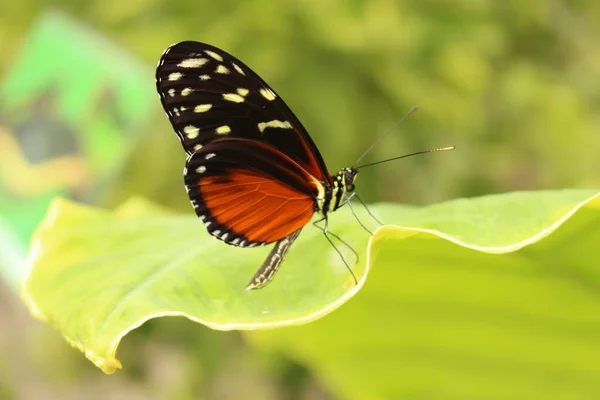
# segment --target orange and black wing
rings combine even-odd
[[[226,243],[242,247],[251,247],[275,242],[301,229],[311,218],[315,209],[315,199],[321,187],[317,179],[286,155],[274,148],[258,141],[243,139],[230,139],[209,143],[188,157],[185,172],[185,185],[197,215],[211,234]]]
[[[187,41],[170,46],[162,55],[156,71],[156,85],[164,109],[186,152],[190,155],[212,142],[229,138],[243,138],[262,142],[285,154],[322,183],[334,184],[321,155],[308,133],[293,113],[277,93],[253,71],[241,61],[224,51],[204,43]]]

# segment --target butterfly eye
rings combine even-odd
[[[353,192],[355,189],[355,185],[353,184],[348,184],[350,185],[346,185],[346,191],[349,192]]]

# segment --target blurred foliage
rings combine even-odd
[[[23,2],[4,5],[0,35],[7,57],[1,59],[5,70],[21,38],[38,12],[49,6],[59,7],[81,19],[153,66],[167,45],[185,39],[202,40],[224,48],[245,61],[280,92],[314,137],[332,170],[352,163],[373,139],[391,127],[413,104],[422,108],[370,155],[371,160],[453,143],[459,149],[452,157],[429,156],[373,168],[361,176],[359,191],[368,200],[382,199],[424,204],[450,197],[467,196],[518,189],[597,186],[600,160],[596,155],[600,144],[599,126],[600,82],[600,5],[593,1],[430,1],[340,1],[283,1],[263,0],[242,3],[232,0],[215,2],[142,0],[124,2],[115,0],[82,2],[70,1]],[[156,120],[145,132],[140,148],[111,202],[118,203],[134,191],[188,211],[188,206],[179,181],[172,176],[180,173],[184,158],[156,99]],[[149,68],[148,82],[154,81]]]
[[[148,65],[148,85],[153,85],[153,68],[165,46],[186,39],[203,40],[232,52],[263,76],[285,99],[311,133],[332,170],[351,163],[379,135],[387,131],[413,104],[421,109],[369,155],[370,161],[432,147],[455,144],[457,152],[419,157],[365,170],[358,181],[358,192],[368,201],[382,200],[424,204],[449,198],[524,189],[600,186],[600,112],[600,3],[590,0],[535,0],[531,2],[482,0],[352,0],[240,1],[96,0],[84,2],[73,0],[23,0],[3,3],[0,18],[0,42],[4,55],[0,60],[0,77],[7,70],[33,20],[50,7],[66,11],[130,51]],[[218,390],[237,387],[238,398],[328,399],[314,379],[306,378],[302,368],[285,358],[264,360],[228,335],[215,335],[190,324],[170,324],[164,330],[171,332],[129,351],[173,356],[173,365],[186,369],[184,384],[140,362],[141,377],[112,377],[110,381],[81,366],[78,355],[38,325],[16,313],[0,316],[3,326],[27,332],[26,337],[11,335],[0,336],[0,371],[11,371],[0,379],[0,398],[81,398],[82,393],[115,398],[193,398],[237,398]],[[135,193],[186,212],[191,212],[182,184],[183,154],[155,96],[156,117],[142,134],[137,150],[103,204],[115,205]],[[211,345],[194,348],[199,335]],[[1,308],[24,311],[18,306],[3,302]],[[24,349],[15,356],[15,342]],[[222,363],[210,364],[211,359],[223,359]],[[172,343],[173,337],[181,338],[181,343]],[[169,388],[182,392],[163,392]]]

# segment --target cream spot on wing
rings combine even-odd
[[[223,94],[223,99],[229,101],[237,103],[241,103],[244,102],[244,98],[238,94],[232,93],[225,93],[227,94]]]
[[[292,127],[290,123],[287,121],[273,120],[266,122],[262,122],[258,124],[258,128],[261,133],[264,132],[265,129],[270,128],[274,128],[291,129]]]
[[[195,151],[197,151],[201,149],[202,147],[202,145],[200,144],[196,144],[193,149]]]
[[[232,63],[233,66],[236,71],[240,74],[245,76],[245,74],[243,70],[235,63]]]
[[[267,88],[262,88],[264,89],[260,89],[260,94],[266,99],[270,101],[272,101],[276,99],[276,95],[275,94],[272,90]]]
[[[205,64],[209,60],[205,58],[188,58],[190,59],[185,59],[178,64],[179,67],[186,68],[198,68]]]
[[[229,74],[229,72],[230,72],[228,68],[221,64],[216,68],[215,72],[221,74]]]
[[[175,95],[175,89],[172,88],[168,90],[168,92],[169,96],[174,97]]]
[[[238,88],[237,91],[238,94],[245,97],[249,92],[249,90],[245,88]]]
[[[198,113],[202,113],[207,111],[211,109],[212,108],[212,104],[200,104],[202,105],[198,105],[194,108],[194,112]]]
[[[181,91],[181,95],[183,96],[187,96],[192,93],[192,89],[190,88],[185,88]]]
[[[186,135],[187,138],[190,139],[195,139],[199,134],[199,128],[196,127],[192,125],[187,125],[189,126],[185,126],[183,130]]]
[[[231,128],[229,126],[225,125],[223,126],[221,126],[216,129],[216,133],[220,135],[225,135],[230,133],[231,132]]]
[[[201,80],[205,81],[210,79],[210,76],[206,74],[201,75],[199,76],[200,80]]]
[[[181,72],[176,72],[169,74],[168,79],[170,81],[176,81],[180,79],[183,75]]]
[[[220,62],[224,61],[223,60],[222,56],[214,52],[209,50],[205,50],[205,53],[214,59]]]
[[[197,173],[204,173],[206,171],[206,167],[204,166],[199,166],[196,170]],[[205,224],[205,226],[209,226],[207,225]]]
[[[214,153],[210,153],[206,155],[205,158],[207,160],[208,160],[216,156],[216,154]]]

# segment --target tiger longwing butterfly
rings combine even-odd
[[[231,245],[242,247],[251,247],[277,243],[245,289],[257,289],[266,286],[273,278],[289,249],[316,211],[327,223],[328,214],[339,208],[353,193],[358,167],[344,168],[332,177],[328,171],[320,152],[304,127],[277,93],[254,72],[241,61],[219,48],[200,42],[186,41],[167,47],[159,61],[156,73],[156,85],[164,109],[188,156],[184,170],[184,182],[189,197],[197,215],[211,235]]]

